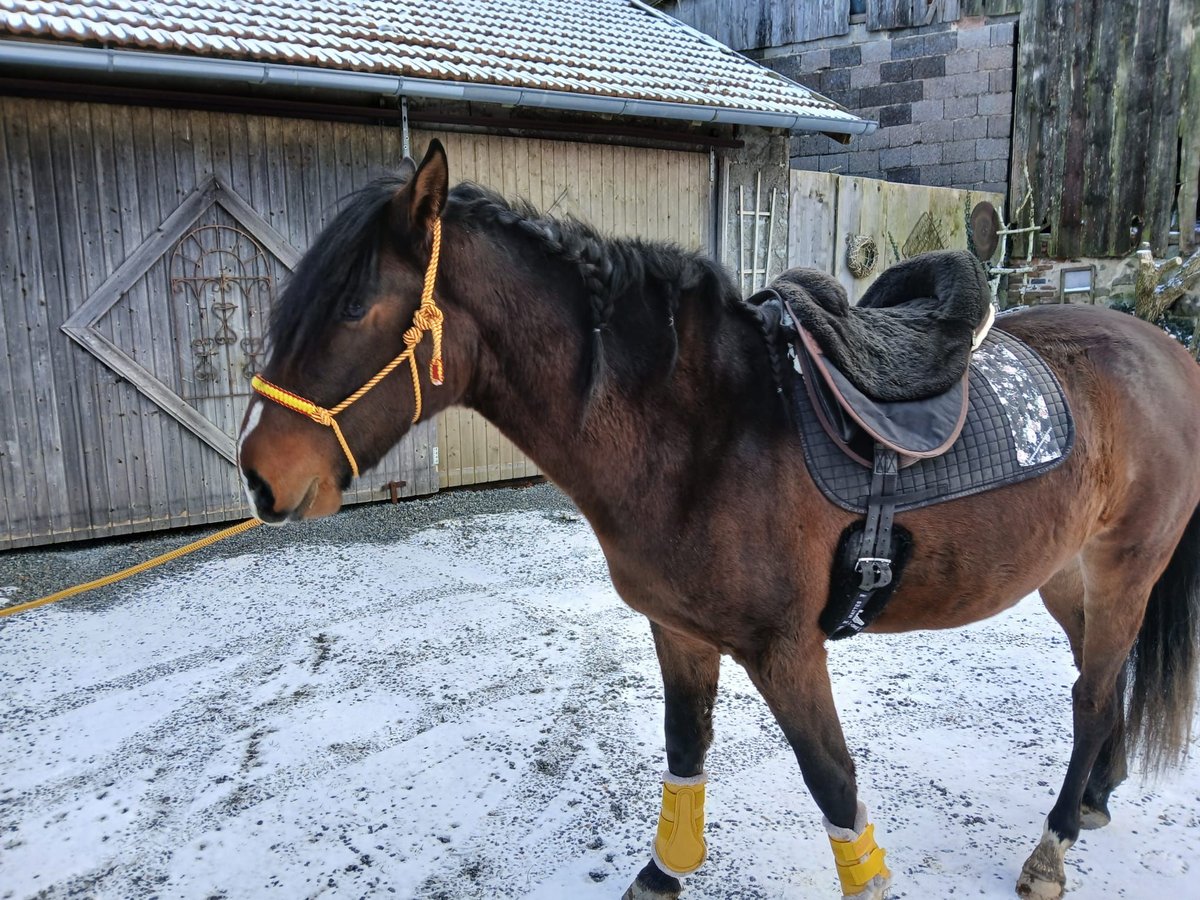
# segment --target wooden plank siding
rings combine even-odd
[[[1032,183],[1034,207],[1050,227],[1048,255],[1055,258],[1122,257],[1146,239],[1158,256],[1166,252],[1180,181],[1184,186],[1179,207],[1181,249],[1191,249],[1200,135],[1200,118],[1194,114],[1200,69],[1196,33],[1200,28],[1200,5],[1169,0],[1142,0],[1138,3],[1068,4],[1047,0],[1025,0],[1021,13],[1011,179],[1013,197],[1022,197]]]
[[[188,402],[179,393],[195,375],[196,314],[170,295],[170,246],[152,246],[161,226],[195,190],[215,177],[235,196],[203,213],[197,221],[245,229],[245,218],[254,217],[279,233],[281,243],[258,242],[291,262],[331,216],[338,199],[400,162],[401,135],[395,128],[3,97],[0,105],[0,549],[230,520],[248,514],[235,469],[217,445],[232,441],[249,392],[245,386]],[[405,495],[437,490],[432,458],[437,425],[426,421],[346,494],[349,503],[386,498],[386,481],[405,480]],[[129,367],[108,365],[62,330],[124,265],[137,265],[86,332],[84,344],[117,348]],[[205,442],[178,417],[207,419],[219,440]],[[232,371],[240,360],[233,345],[220,349],[219,363]],[[138,371],[159,386],[152,400]],[[287,266],[276,264],[277,282],[286,276]]]
[[[471,180],[490,186],[510,198],[524,198],[541,210],[581,218],[608,235],[670,241],[692,249],[703,249],[709,243],[709,162],[707,154],[606,145],[439,132],[449,158],[452,181]],[[439,450],[438,479],[442,488],[535,476],[540,471],[489,422],[473,411],[455,407],[439,416],[437,437]],[[434,133],[413,131],[413,147],[422,148]]]
[[[659,5],[661,10],[734,49],[749,50],[799,43],[849,33],[849,0],[821,0],[817,2],[798,2],[794,0],[676,0]]]
[[[960,0],[868,0],[866,25],[869,30],[888,30],[923,26],[941,22],[956,22],[961,16]]]

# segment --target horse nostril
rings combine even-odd
[[[245,474],[245,481],[247,490],[251,497],[253,504],[260,513],[269,513],[274,511],[275,499],[272,490],[265,480],[253,469],[246,469]]]

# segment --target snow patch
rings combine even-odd
[[[607,898],[618,896],[648,858],[662,789],[662,691],[649,630],[612,592],[601,550],[583,520],[555,513],[526,512],[448,520],[395,544],[313,545],[219,559],[143,580],[115,604],[72,600],[0,622],[1,900],[38,895],[290,897],[331,896]],[[1032,597],[1001,617],[959,631],[859,638],[830,645],[830,666],[863,797],[893,872],[895,898],[1008,897],[1058,790],[1070,751],[1070,654],[1061,632]],[[709,861],[687,881],[689,897],[747,899],[836,897],[836,877],[819,813],[806,791],[789,747],[742,670],[726,660],[715,717],[716,741],[707,763]],[[1194,753],[1186,768],[1149,787],[1132,780],[1113,794],[1113,824],[1085,835],[1067,855],[1068,883],[1074,900],[1190,896],[1188,862],[1200,849],[1200,770]]]

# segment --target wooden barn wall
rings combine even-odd
[[[1021,11],[1011,181],[1013,198],[1022,198],[1031,183],[1036,213],[1046,216],[1050,229],[1049,255],[1058,258],[1123,256],[1147,239],[1157,255],[1166,252],[1178,181],[1184,186],[1179,199],[1182,249],[1190,249],[1196,206],[1196,183],[1200,165],[1200,64],[1196,33],[1200,26],[1200,4],[1193,0],[1142,0],[1136,3],[1063,3],[1058,0],[1025,0]]]
[[[705,249],[709,236],[709,160],[707,154],[606,145],[438,133],[448,152],[452,180],[471,180],[491,186],[507,196],[524,198],[540,209],[577,216],[608,235],[672,241],[690,249]],[[470,410],[458,408],[443,412],[438,421],[439,477],[442,488],[539,475],[539,470],[488,421]],[[423,146],[432,133],[413,132],[414,146]]]
[[[794,0],[677,0],[660,5],[662,11],[715,38],[722,43],[739,50],[746,50],[780,46],[846,34],[849,30],[849,0],[822,0],[818,2],[798,2]]]
[[[235,385],[221,384],[209,400],[181,389],[176,415],[208,417],[224,456],[136,386],[148,371],[166,387],[194,384],[201,364],[189,347],[199,325],[178,312],[183,301],[169,289],[171,255],[148,251],[165,220],[214,175],[252,209],[243,218],[259,218],[296,252],[306,247],[330,216],[337,200],[400,160],[400,133],[385,127],[0,97],[0,476],[0,548],[230,520],[249,514],[230,457],[236,423],[249,392],[239,370],[253,359],[238,357],[240,342],[209,347],[216,365],[233,366]],[[437,426],[424,422],[346,497],[349,503],[382,498],[386,481],[406,480],[405,495],[438,490],[432,458]],[[98,347],[117,347],[129,370],[122,375],[64,334],[62,327],[129,259],[146,258],[147,266],[87,333]],[[212,207],[200,219],[215,226],[241,226],[224,207]],[[287,273],[277,254],[269,254],[263,271],[281,280]],[[263,311],[248,308],[246,323]]]
[[[753,50],[798,44],[846,34],[850,31],[850,0],[699,0],[672,0],[658,5],[662,11],[737,50]],[[958,21],[962,17],[1003,15],[1019,12],[1023,0],[867,0],[865,22],[868,31],[897,30]]]
[[[943,22],[957,21],[961,15],[960,0],[868,0],[867,5],[866,23],[869,30],[888,30],[922,26]]]

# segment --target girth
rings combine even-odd
[[[852,566],[856,586],[848,603],[835,612],[828,608],[820,623],[832,639],[856,635],[870,623],[863,614],[878,593],[892,588],[899,573],[893,539],[897,481],[901,466],[943,454],[961,434],[968,407],[967,373],[945,393],[919,400],[886,402],[868,396],[852,383],[824,353],[813,336],[803,328],[791,302],[776,295],[767,303],[781,302],[780,326],[789,343],[787,353],[795,371],[801,376],[813,408],[828,437],[851,458],[872,471],[861,538]],[[883,604],[877,604],[872,610],[877,614]]]

